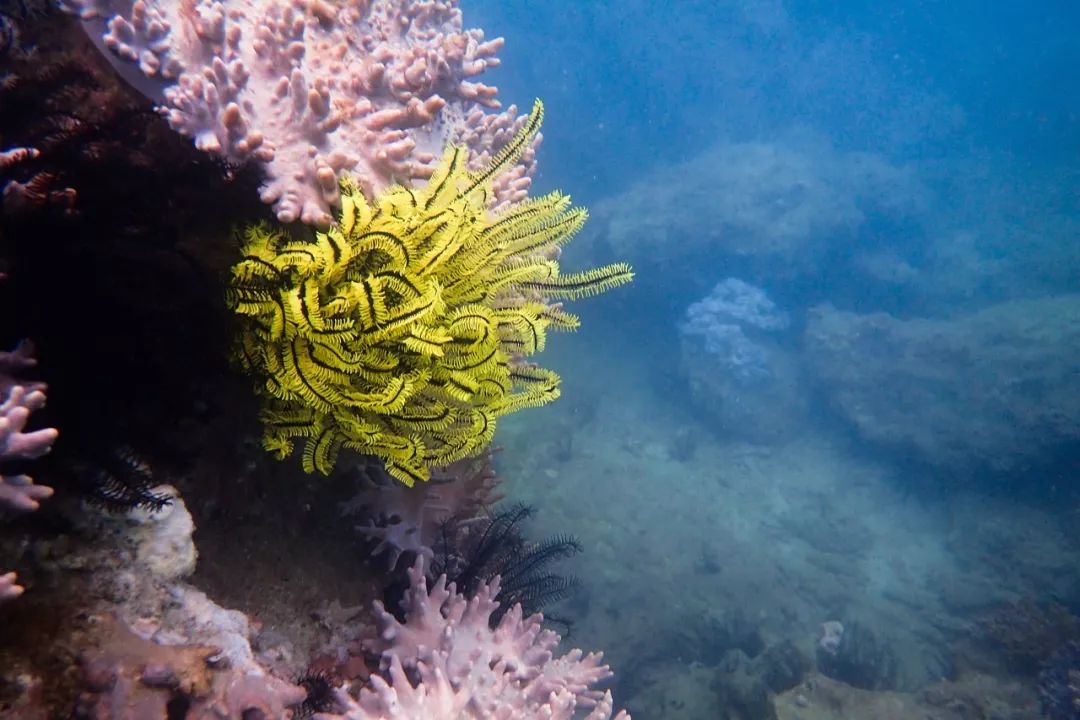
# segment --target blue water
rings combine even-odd
[[[930,706],[917,695],[928,688],[976,707],[1000,701],[1019,717],[1039,716],[1039,685],[1061,644],[1036,636],[1024,662],[1002,626],[1030,639],[1053,608],[1080,609],[1075,513],[1080,457],[1080,51],[1080,5],[1068,2],[699,2],[628,1],[583,3],[471,2],[465,22],[508,40],[493,80],[505,101],[526,105],[538,95],[547,105],[537,187],[562,189],[593,210],[589,226],[562,257],[571,267],[625,259],[637,268],[635,285],[579,305],[583,330],[552,342],[544,359],[565,377],[561,402],[505,421],[501,468],[513,493],[538,505],[542,531],[576,533],[587,549],[574,568],[585,579],[586,596],[567,604],[581,646],[605,648],[619,678],[619,699],[643,718],[767,717],[736,678],[754,677],[790,644],[820,673],[858,687],[823,715],[829,690],[811,680],[767,691],[780,717],[879,717],[874,693],[897,691],[911,718]],[[786,321],[776,328],[754,321],[751,296],[707,300],[717,287],[751,287]],[[822,642],[822,622],[842,622],[847,643],[835,655]],[[1016,608],[1025,597],[1046,615],[1037,620]],[[1006,701],[997,696],[1013,681],[1022,687]]]

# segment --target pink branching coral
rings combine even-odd
[[[237,163],[256,161],[267,170],[261,199],[273,205],[281,222],[297,220],[325,227],[332,221],[330,207],[339,201],[338,178],[346,170],[371,197],[391,185],[429,177],[447,141],[468,144],[473,161],[481,164],[513,135],[522,119],[513,107],[502,113],[486,112],[499,108],[495,89],[475,79],[495,64],[503,39],[485,41],[481,30],[464,30],[456,0],[230,0],[227,4],[218,0],[65,0],[67,8],[79,14],[90,33],[134,84],[159,103],[159,109],[174,129],[194,139],[196,146]],[[497,203],[523,198],[529,182],[532,153],[496,189]]]
[[[442,577],[428,590],[422,557],[409,571],[410,587],[404,602],[406,620],[402,623],[376,602],[379,639],[373,649],[380,653],[385,677],[372,676],[370,686],[362,690],[357,700],[340,691],[337,699],[343,710],[341,715],[323,715],[324,720],[343,717],[349,720],[455,720],[471,718],[513,718],[517,720],[572,720],[578,711],[591,709],[585,720],[609,720],[612,716],[611,692],[592,689],[594,685],[612,676],[600,653],[583,654],[579,649],[560,656],[554,654],[560,639],[555,632],[541,628],[542,615],[523,618],[520,606],[513,607],[492,630],[489,621],[498,604],[499,580],[483,585],[475,597],[465,599]],[[627,714],[620,711],[615,720],[630,720]]]
[[[408,487],[388,476],[382,468],[381,462],[359,467],[361,488],[356,496],[341,507],[342,515],[360,514],[366,523],[357,527],[358,532],[374,542],[372,556],[386,554],[390,569],[396,568],[402,555],[411,553],[431,559],[437,541],[451,519],[461,526],[482,515],[502,497],[496,490],[499,480],[492,467],[492,452],[489,448],[476,457],[459,460],[444,468],[433,469],[431,481]]]
[[[45,406],[44,385],[39,383],[19,384],[11,373],[36,364],[30,343],[22,343],[12,352],[0,353],[0,391],[7,396],[0,405],[0,462],[18,459],[33,459],[48,453],[59,432],[51,428],[28,432],[23,432],[31,412]],[[37,485],[26,475],[8,476],[0,475],[0,508],[15,512],[26,512],[36,510],[40,501],[51,496],[53,491],[50,487]],[[15,573],[0,574],[0,602],[18,597],[25,590],[17,583]]]

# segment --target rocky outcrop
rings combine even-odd
[[[908,452],[938,468],[962,475],[984,469],[1014,473],[1048,458],[1050,454],[1080,440],[1080,294],[1052,298],[1013,301],[992,306],[974,314],[946,320],[915,319],[902,320],[883,313],[861,315],[821,305],[810,312],[804,339],[809,363],[836,410],[853,425],[861,436]]]

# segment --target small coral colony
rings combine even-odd
[[[560,304],[606,291],[632,280],[631,268],[621,263],[573,274],[560,272],[560,250],[584,225],[588,213],[560,192],[529,196],[544,109],[538,100],[528,115],[500,109],[494,88],[476,82],[503,43],[466,29],[454,0],[197,0],[85,0],[52,5],[26,3],[3,19],[6,98],[40,103],[43,117],[56,105],[46,73],[72,72],[49,53],[103,53],[156,112],[131,111],[124,117],[192,139],[192,156],[216,156],[227,180],[254,168],[275,220],[235,221],[239,251],[223,269],[225,304],[232,313],[232,364],[254,381],[266,452],[311,474],[379,476],[367,514],[397,519],[367,529],[398,558],[409,557],[404,594],[369,611],[365,628],[322,654],[337,659],[301,676],[261,652],[243,614],[224,610],[185,582],[195,565],[191,515],[176,488],[153,481],[151,468],[126,449],[115,449],[117,472],[98,471],[86,492],[111,501],[82,505],[81,533],[95,581],[79,587],[85,616],[111,618],[62,640],[80,660],[52,683],[35,652],[4,649],[21,679],[3,676],[2,701],[13,717],[42,718],[66,708],[74,717],[253,718],[320,716],[326,718],[611,718],[612,694],[595,686],[612,674],[597,654],[558,653],[559,636],[517,602],[557,595],[569,584],[533,568],[577,549],[569,539],[528,545],[516,528],[525,511],[492,511],[490,451],[498,417],[557,399],[560,377],[530,360],[545,347],[548,331],[575,330],[580,321]],[[78,224],[94,188],[77,186],[76,165],[100,161],[107,151],[60,154],[56,135],[10,132],[13,121],[0,110],[0,186],[4,186],[4,242],[19,243],[13,229],[55,212]],[[35,362],[31,344],[1,357],[0,505],[13,514],[60,502],[65,486],[7,470],[65,444],[55,429],[29,430],[30,415],[44,406],[46,386],[20,379]],[[21,571],[0,576],[0,615],[34,600],[37,590]],[[88,72],[69,87],[92,87],[99,105],[136,92]],[[92,124],[74,113],[65,143]],[[474,529],[472,538],[447,538],[453,527]],[[347,673],[340,668],[359,658],[367,670]],[[110,127],[107,113],[93,127]]]

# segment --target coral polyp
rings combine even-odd
[[[568,275],[560,274],[557,252],[582,226],[588,213],[558,191],[492,213],[492,181],[521,157],[539,131],[544,109],[538,100],[525,126],[481,171],[469,172],[465,147],[450,146],[430,181],[421,188],[393,187],[369,204],[355,183],[344,181],[336,225],[306,241],[260,224],[243,233],[243,259],[233,267],[227,302],[243,319],[236,357],[242,367],[261,381],[265,448],[284,460],[302,440],[304,471],[330,473],[342,448],[382,458],[389,474],[408,485],[429,479],[429,469],[475,454],[491,441],[498,416],[550,402],[559,396],[559,375],[526,362],[525,357],[544,349],[547,330],[575,330],[580,321],[552,301],[591,296],[631,280],[631,269],[622,263]]]

